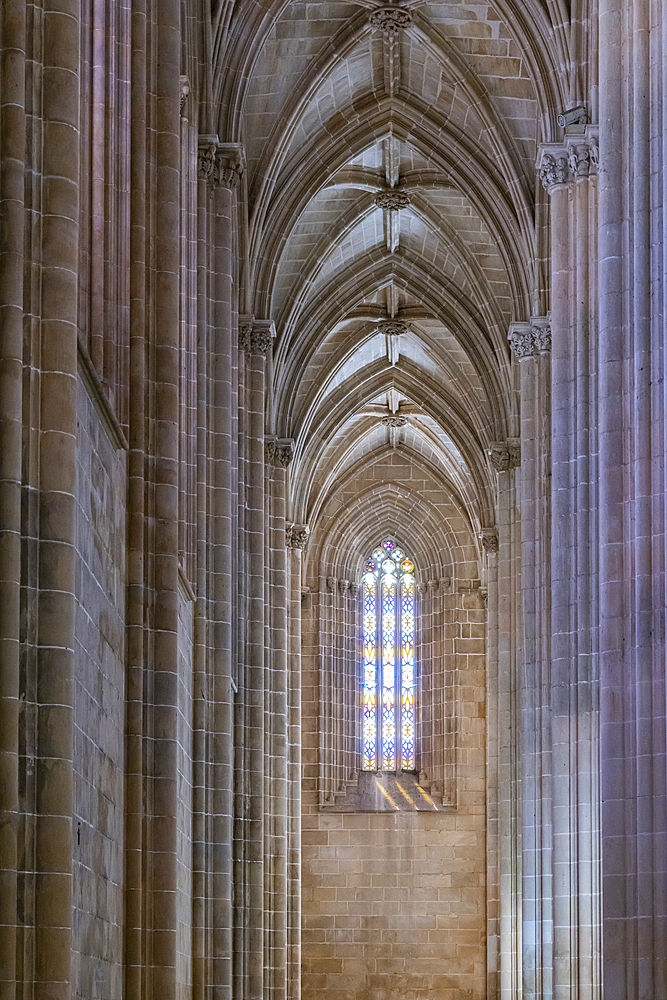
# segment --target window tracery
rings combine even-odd
[[[391,538],[386,538],[366,562],[362,590],[363,611],[362,724],[362,770],[398,770],[414,771],[416,767],[415,736],[415,593],[414,564]]]

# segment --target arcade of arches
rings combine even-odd
[[[667,336],[667,0],[2,0],[0,7],[0,996],[6,1000],[663,1000],[667,995],[667,856],[665,688],[667,401],[664,365]]]

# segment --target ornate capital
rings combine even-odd
[[[217,186],[231,188],[236,188],[244,172],[245,160],[243,146],[239,143],[220,143],[217,148],[215,159],[213,183]]]
[[[291,439],[279,439],[272,437],[268,437],[265,441],[265,455],[268,460],[274,462],[286,469],[293,459],[294,451],[294,441]]]
[[[305,524],[294,523],[286,525],[286,544],[288,548],[292,548],[305,549],[309,539],[309,527]]]
[[[375,197],[374,201],[377,206],[390,211],[398,211],[408,206],[410,202],[408,194],[405,191],[391,190],[379,192]]]
[[[406,28],[412,21],[412,14],[407,10],[394,7],[384,7],[374,10],[370,16],[369,21],[372,27],[379,29],[386,35],[396,35],[402,29]]]
[[[396,428],[404,427],[407,423],[407,417],[397,414],[390,414],[382,418],[381,423],[385,426]]]
[[[599,160],[598,135],[598,127],[593,125],[573,125],[569,127],[562,143],[546,143],[539,146],[536,164],[544,188],[550,193],[556,186],[581,179],[597,172]]]
[[[543,317],[532,317],[528,323],[514,323],[510,325],[508,339],[515,355],[519,360],[551,351],[551,329],[549,316]]]
[[[268,355],[272,349],[272,345],[275,334],[275,327],[272,320],[256,320],[243,317],[239,326],[239,349],[249,354],[259,354]]]
[[[513,323],[510,327],[508,339],[513,352],[519,360],[532,356],[536,353],[534,336],[532,328],[529,323]]]
[[[516,439],[509,438],[506,442],[493,442],[490,447],[488,453],[491,464],[497,473],[520,467],[521,461],[520,442]]]
[[[496,554],[499,549],[499,542],[497,530],[494,528],[490,528],[486,529],[482,529],[481,538],[482,548],[489,554]]]
[[[214,183],[213,180],[216,152],[219,144],[217,135],[201,135],[199,138],[198,153],[198,175],[200,179],[210,184]]]
[[[396,336],[407,333],[410,329],[410,325],[404,321],[399,319],[390,319],[378,322],[377,332],[389,336]]]

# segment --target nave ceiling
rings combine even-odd
[[[516,436],[516,394],[507,340],[509,323],[548,311],[543,275],[548,264],[543,222],[545,197],[535,173],[536,144],[554,139],[556,113],[585,87],[567,53],[574,39],[559,27],[557,4],[427,3],[418,0],[388,7],[373,0],[356,2],[305,2],[217,5],[214,46],[221,68],[214,80],[213,105],[224,109],[217,124],[220,135],[243,143],[246,158],[245,193],[249,222],[240,312],[274,320],[276,331],[269,426],[277,436],[295,439],[290,517],[314,525],[339,483],[390,452],[400,450],[419,468],[428,466],[464,517],[474,539],[494,523],[495,475],[487,457],[491,443]]]

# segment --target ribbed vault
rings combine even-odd
[[[478,549],[480,531],[495,524],[495,476],[488,459],[491,444],[517,435],[515,393],[507,341],[508,325],[539,310],[543,294],[540,218],[541,194],[535,191],[536,142],[551,139],[553,111],[561,102],[544,42],[547,13],[541,2],[525,3],[518,15],[501,1],[462,6],[414,1],[385,8],[375,0],[358,2],[258,3],[240,24],[233,17],[226,51],[233,56],[216,84],[228,114],[219,131],[244,143],[249,230],[241,310],[276,324],[268,427],[280,438],[294,438],[289,517],[310,524],[313,556],[319,521],[329,525],[343,494],[361,515],[335,528],[360,559],[374,532],[399,529],[391,508],[398,503],[391,463],[408,463],[435,482]],[[415,486],[399,530],[407,531],[414,514],[438,536],[439,503],[420,509]],[[374,488],[367,481],[370,467],[378,474]]]

